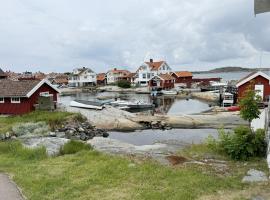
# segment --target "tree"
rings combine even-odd
[[[251,129],[251,124],[252,120],[259,118],[260,114],[259,106],[258,105],[261,101],[261,97],[257,95],[256,94],[255,90],[251,89],[251,86],[245,93],[244,97],[240,100],[239,104],[241,109],[240,111],[240,115],[243,119],[248,121],[250,129]]]
[[[129,81],[125,80],[120,80],[117,82],[117,86],[123,88],[130,88],[131,87],[131,83]]]

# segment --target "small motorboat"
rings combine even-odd
[[[238,106],[229,106],[231,107],[227,107],[226,110],[231,112],[240,111],[240,107]]]
[[[149,103],[138,101],[133,102],[121,100],[119,100],[109,103],[113,106],[122,107],[120,108],[138,109],[142,109],[153,108],[154,106],[154,105]]]
[[[71,101],[70,104],[71,107],[85,108],[89,109],[102,110],[104,107],[104,103],[102,102],[95,101],[79,100],[73,100],[75,101]]]
[[[164,95],[176,95],[179,93],[175,90],[163,90],[160,92]]]

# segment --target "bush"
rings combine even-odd
[[[44,135],[48,133],[49,131],[49,127],[45,122],[41,122],[33,123],[29,122],[29,123],[18,124],[12,127],[12,129],[13,133],[17,136],[30,135]]]
[[[61,155],[70,154],[74,154],[80,151],[86,150],[90,150],[92,149],[90,145],[83,143],[79,141],[72,140],[70,141],[61,147],[60,150],[59,154]]]
[[[121,80],[117,82],[117,86],[123,88],[130,88],[131,87],[131,83],[129,81],[125,80]]]
[[[233,132],[221,130],[219,132],[219,139],[217,140],[210,138],[208,141],[208,146],[212,149],[216,151],[224,153],[231,157],[232,159],[237,160],[246,160],[252,157],[262,157],[266,156],[267,146],[267,144],[265,138],[265,131],[262,129],[258,129],[255,133],[251,133],[253,132],[247,127],[241,126],[236,128],[235,127],[234,132]]]

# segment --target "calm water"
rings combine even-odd
[[[194,78],[205,78],[218,77],[222,78],[222,81],[227,82],[225,81],[235,80],[239,80],[251,73],[252,72],[230,72],[228,73],[215,73],[199,74],[194,74]],[[267,74],[270,75],[270,71],[265,71],[263,72]]]
[[[128,133],[114,132],[110,132],[110,138],[119,140],[123,142],[130,143],[136,145],[150,145],[156,143],[168,143],[172,144],[173,143],[178,144],[176,143],[193,144],[199,144],[203,142],[207,139],[207,137],[211,135],[216,139],[218,135],[218,131],[215,129],[174,129],[172,130],[163,131],[161,130],[147,130],[139,131]]]
[[[179,99],[175,97],[170,97],[162,96],[158,98],[153,102],[157,105],[155,109],[155,113],[160,114],[180,115],[183,114],[192,114],[199,113],[205,111],[209,109],[209,105],[205,102],[199,100],[191,99],[188,100],[184,99]],[[75,99],[88,100],[94,100],[100,98],[107,97],[111,97],[111,99],[114,99],[114,97],[118,97],[123,100],[134,101],[138,101],[138,100],[149,103],[152,103],[153,101],[150,95],[146,94],[122,94],[110,92],[106,92],[102,93],[93,94],[85,93],[79,93],[74,95],[66,96],[61,96],[60,101],[63,105],[69,105],[70,102]]]

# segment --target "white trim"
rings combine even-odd
[[[20,97],[11,97],[11,103],[13,104],[17,104],[21,103],[21,101]],[[15,98],[19,100],[18,101],[14,100]]]
[[[29,92],[27,92],[29,93],[25,96],[29,98],[30,97],[45,83],[47,84],[52,88],[59,93],[61,93],[58,89],[51,84],[48,80],[44,79],[41,81]]]
[[[242,85],[250,81],[258,76],[261,76],[267,79],[268,81],[269,79],[269,85],[270,83],[270,77],[266,74],[260,71],[248,77],[240,82],[236,84],[236,87],[240,87]]]
[[[5,103],[5,98],[4,97],[0,97],[0,103]],[[2,99],[2,100],[1,101],[1,99]]]

